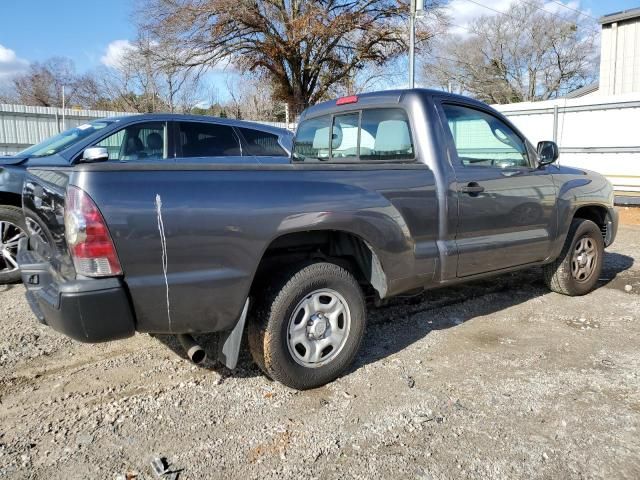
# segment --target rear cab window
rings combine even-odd
[[[298,127],[293,149],[293,161],[361,162],[388,162],[398,161],[405,162],[415,160],[415,152],[407,113],[401,108],[373,108],[325,115],[305,120]]]

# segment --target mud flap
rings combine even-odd
[[[221,332],[218,344],[218,360],[230,369],[234,369],[237,364],[244,328],[249,306],[249,299],[247,298],[240,317],[236,325],[232,330],[225,332]]]

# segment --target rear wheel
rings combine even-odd
[[[364,299],[357,281],[347,270],[335,264],[320,262],[300,266],[270,282],[269,286],[260,293],[262,298],[256,305],[249,326],[249,345],[254,360],[268,376],[292,388],[307,389],[323,385],[337,378],[353,362],[364,334],[366,319]]]
[[[21,277],[17,262],[17,253],[19,240],[27,236],[27,230],[21,209],[11,206],[0,206],[0,284],[16,283]]]
[[[577,218],[572,221],[565,244],[559,257],[552,263],[545,266],[544,271],[545,282],[551,290],[566,295],[573,296],[584,295],[594,289],[602,270],[604,254],[604,241],[599,228],[593,221]]]

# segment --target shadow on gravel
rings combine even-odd
[[[368,330],[359,354],[350,371],[354,371],[364,365],[375,362],[400,351],[423,338],[432,331],[454,327],[476,317],[488,315],[507,308],[521,304],[549,292],[543,280],[543,274],[539,267],[465,284],[426,291],[414,297],[393,299],[385,306],[376,308],[371,305],[368,309]],[[605,286],[634,264],[634,258],[622,254],[605,252],[605,260],[602,273],[597,288]],[[450,306],[460,306],[454,316],[439,314],[439,310]]]
[[[262,373],[254,363],[248,350],[246,334],[243,339],[237,367],[232,371],[217,361],[218,341],[218,335],[214,333],[210,334],[201,334],[193,335],[194,338],[207,353],[207,359],[197,367],[217,372],[221,377],[227,377],[231,376],[239,378],[247,378],[262,375]],[[184,350],[175,336],[171,335],[151,335],[157,340],[163,344],[184,360],[190,362]]]
[[[615,283],[616,277],[621,273],[631,268],[634,264],[634,258],[629,256],[611,252],[605,252],[605,259],[602,272],[599,279],[598,287],[604,286],[610,283]]]
[[[390,300],[383,306],[368,305],[368,329],[359,354],[348,373],[366,364],[375,362],[400,351],[429,334],[433,330],[451,328],[473,318],[490,314],[520,304],[549,292],[543,281],[543,275],[539,267],[466,284],[431,290],[411,297],[398,297]],[[245,378],[258,376],[263,374],[252,361],[245,332],[238,365],[233,371],[217,362],[218,334],[201,334],[193,336],[207,352],[207,360],[199,367],[217,372],[223,377]],[[619,274],[633,266],[634,258],[616,253],[606,252],[603,270],[598,288],[612,282]],[[152,335],[186,361],[190,361],[175,336],[169,335]],[[455,317],[438,315],[439,309],[463,304]],[[431,318],[423,321],[414,317],[423,314]]]

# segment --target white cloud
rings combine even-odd
[[[467,0],[452,0],[447,7],[447,12],[450,16],[452,23],[452,32],[462,34],[466,33],[465,27],[476,18],[483,15],[497,15],[493,10],[503,11],[506,11],[512,3],[512,0],[495,0],[486,5],[492,9],[491,10],[475,3],[470,2]]]
[[[108,45],[104,55],[100,59],[101,63],[107,67],[116,68],[120,67],[124,58],[137,48],[128,40],[115,40]]]
[[[15,75],[23,72],[30,66],[28,61],[18,57],[14,51],[1,45],[0,46],[0,81],[4,81]]]
[[[129,40],[120,39],[112,41],[107,47],[104,53],[100,58],[100,62],[104,65],[111,68],[117,69],[121,67],[123,60],[137,50],[137,47]],[[230,58],[226,58],[219,61],[215,65],[210,65],[204,69],[207,72],[219,71],[224,72],[234,72],[235,70]],[[152,42],[152,46],[157,44]]]
[[[465,0],[453,0],[446,6],[446,11],[450,18],[452,23],[451,28],[452,33],[463,35],[468,35],[467,27],[476,18],[480,16],[487,16],[500,15],[496,11],[503,12],[507,11],[511,4],[518,0],[479,0],[478,4]],[[545,1],[543,9],[552,14],[576,14],[575,10],[581,11],[588,15],[592,15],[590,11],[581,9],[580,0],[571,0],[567,1],[557,0],[565,6],[563,6],[553,1]]]

